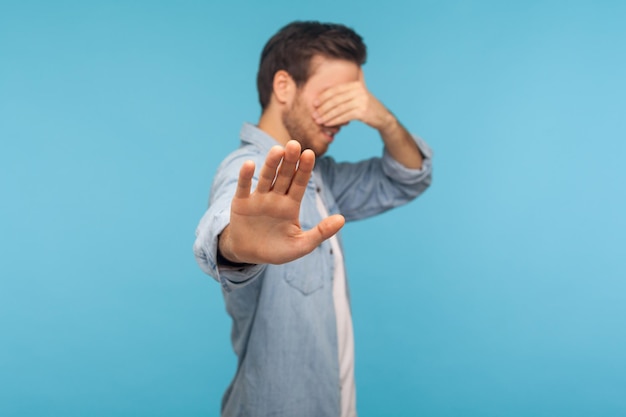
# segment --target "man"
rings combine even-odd
[[[241,134],[241,146],[222,162],[212,186],[209,207],[198,226],[194,252],[201,268],[221,283],[227,310],[233,321],[232,342],[238,358],[237,372],[222,401],[222,416],[248,416],[331,417],[356,416],[352,322],[340,240],[337,233],[346,221],[368,217],[410,201],[427,188],[431,177],[431,153],[425,142],[411,136],[389,111],[367,90],[361,68],[366,58],[366,49],[360,36],[346,26],[313,22],[295,22],[286,26],[270,39],[263,50],[257,80],[262,114],[257,126],[244,124]],[[385,146],[383,156],[356,163],[338,163],[324,155],[340,129],[353,120],[358,120],[377,130]]]

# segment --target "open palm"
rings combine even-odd
[[[301,153],[301,145],[293,140],[288,142],[284,148],[276,146],[271,149],[260,172],[258,184],[255,191],[251,193],[251,187],[255,166],[252,161],[246,161],[240,171],[236,193],[232,201],[230,223],[220,237],[220,252],[231,262],[257,264],[282,264],[299,258],[311,252],[321,243],[339,231],[345,221],[342,215],[335,215],[325,218],[312,230],[302,231],[299,221],[300,206],[315,162],[315,154],[309,149]]]

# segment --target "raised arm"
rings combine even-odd
[[[362,70],[360,70],[358,81],[338,85],[327,89],[321,93],[314,104],[315,108],[313,117],[318,124],[326,126],[337,126],[344,125],[353,120],[359,120],[378,131],[389,154],[406,168],[413,169],[421,169],[423,157],[410,133],[404,128],[396,118],[366,87]]]
[[[241,168],[236,191],[231,204],[230,222],[219,237],[219,252],[226,261],[235,264],[282,264],[299,258],[313,251],[319,244],[339,231],[345,221],[341,215],[335,215],[325,218],[311,230],[303,231],[299,223],[300,206],[315,162],[315,154],[309,149],[301,153],[301,145],[295,141],[289,141],[284,148],[276,146],[271,149],[260,172],[259,179],[255,191],[251,193],[251,187],[255,166],[253,161],[246,161]]]

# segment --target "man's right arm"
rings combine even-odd
[[[302,230],[299,223],[300,206],[315,162],[315,156],[309,149],[301,153],[301,148],[297,141],[290,141],[285,147],[275,146],[269,152],[261,168],[255,192],[251,192],[252,180],[256,166],[252,160],[244,162],[239,173],[237,184],[227,215],[225,207],[213,208],[214,218],[210,217],[212,206],[204,216],[197,231],[197,237],[194,251],[201,268],[227,286],[224,280],[220,278],[219,267],[218,258],[218,253],[231,264],[250,264],[256,267],[266,264],[282,264],[299,258],[309,253],[325,240],[335,234],[344,225],[344,218],[338,214],[322,220],[316,227],[307,231]],[[211,236],[220,236],[212,240]]]
[[[299,258],[309,253],[325,240],[337,233],[344,223],[343,217],[339,215],[331,216],[321,221],[317,226],[308,231],[302,231],[299,222],[300,207],[315,161],[315,156],[310,149],[301,153],[300,143],[291,140],[285,147],[275,146],[270,150],[260,171],[258,183],[255,191],[251,192],[252,179],[255,168],[254,162],[246,161],[241,168],[236,191],[231,204],[230,217],[230,224],[226,227],[219,240],[219,248],[222,255],[230,262],[248,264],[282,264]]]

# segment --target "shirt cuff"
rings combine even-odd
[[[402,183],[413,183],[421,181],[432,172],[432,161],[433,151],[423,139],[417,136],[413,135],[412,136],[423,157],[422,166],[420,169],[412,169],[406,167],[392,157],[386,148],[384,149],[383,156],[383,171],[390,177]]]
[[[246,285],[259,275],[263,269],[265,265],[254,265],[238,267],[226,266],[219,265],[217,261],[218,237],[229,223],[230,219],[229,212],[223,210],[218,212],[212,211],[210,207],[202,219],[196,231],[196,239],[193,250],[197,261],[200,267],[204,272],[213,277],[221,284],[223,289],[228,292],[232,290]]]

